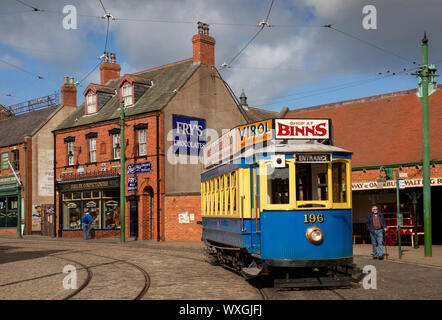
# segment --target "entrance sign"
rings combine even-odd
[[[173,142],[173,151],[174,153],[199,156],[201,150],[206,144],[206,122],[204,119],[172,114]]]
[[[299,163],[327,163],[331,161],[331,155],[329,154],[296,154],[295,157],[295,161]]]
[[[276,129],[275,138],[278,139],[330,139],[330,123],[329,119],[275,119],[275,131]]]

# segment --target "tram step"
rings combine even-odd
[[[246,274],[247,276],[251,277],[255,277],[259,275],[261,273],[262,269],[255,267],[249,267],[245,268],[242,268],[241,271],[242,272]]]
[[[334,278],[326,277],[316,277],[314,278],[309,278],[287,279],[274,279],[274,288],[296,288],[317,287],[328,287],[347,286],[351,283],[349,277]]]

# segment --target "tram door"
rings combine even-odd
[[[130,237],[134,237],[138,238],[138,201],[136,200],[132,200],[128,203],[130,203]]]

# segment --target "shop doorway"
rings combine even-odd
[[[138,236],[138,200],[131,200],[129,201],[130,213],[130,237],[135,237],[137,240]]]
[[[153,203],[154,205],[154,193],[152,187],[146,187],[143,191],[143,215],[145,220],[146,232],[143,234],[146,236],[146,240],[150,240],[154,239],[154,225],[153,220],[154,208]]]

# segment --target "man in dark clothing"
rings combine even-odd
[[[87,210],[86,209],[82,217],[81,221],[83,225],[84,236],[84,240],[88,240],[89,239],[90,231],[90,227],[92,223],[93,220],[91,215],[89,214]]]
[[[382,245],[383,237],[383,232],[386,231],[386,224],[382,213],[378,212],[378,206],[372,206],[372,212],[369,214],[367,222],[367,227],[370,233],[371,240],[372,244],[373,254],[373,259],[377,259],[382,260],[383,258],[383,243]],[[376,245],[379,249],[379,254],[377,251]]]

